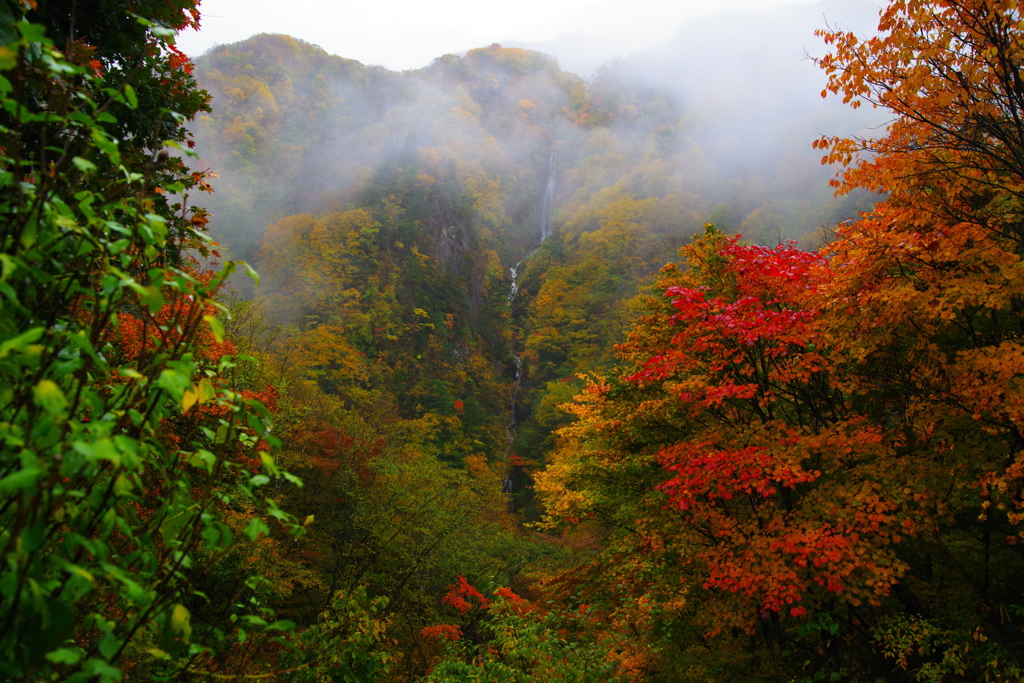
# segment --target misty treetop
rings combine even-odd
[[[311,45],[285,36],[262,35],[234,45],[220,46],[197,60],[197,79],[213,96],[214,112],[199,118],[194,128],[204,161],[217,169],[218,194],[211,198],[215,232],[237,253],[250,257],[267,220],[322,210],[327,202],[343,205],[358,199],[377,168],[432,148],[465,177],[480,174],[475,192],[492,185],[499,196],[489,206],[490,228],[502,231],[505,263],[526,253],[537,241],[539,198],[543,195],[549,154],[556,153],[555,223],[572,223],[574,231],[587,229],[587,216],[604,202],[628,193],[638,197],[678,195],[698,214],[696,223],[713,216],[737,229],[749,218],[745,233],[766,241],[816,230],[817,223],[850,216],[854,207],[830,200],[820,169],[804,138],[791,138],[775,162],[802,155],[803,161],[785,166],[763,165],[754,172],[724,180],[718,151],[734,132],[718,132],[712,140],[693,121],[702,121],[707,104],[663,85],[650,85],[635,61],[608,63],[587,80],[561,70],[553,59],[527,50],[493,46],[441,57],[423,69],[397,73],[332,56]],[[806,178],[793,192],[774,188],[795,178]],[[748,110],[751,105],[734,92],[735,106]],[[803,131],[796,111],[794,126]]]

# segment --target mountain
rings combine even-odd
[[[858,119],[833,116],[837,106],[790,92],[805,82],[809,62],[786,62],[795,50],[785,39],[755,60],[758,16],[733,28],[749,48],[711,69],[703,53],[716,19],[706,19],[661,48],[604,64],[589,81],[561,69],[555,59],[539,52],[496,45],[437,58],[426,68],[398,73],[348,60],[286,35],[263,35],[212,50],[196,61],[196,79],[212,96],[213,111],[197,119],[194,131],[202,164],[214,168],[211,232],[230,254],[254,261],[264,280],[256,295],[269,323],[284,326],[286,340],[332,351],[308,368],[322,390],[407,421],[451,411],[457,397],[465,407],[459,437],[446,436],[445,458],[457,463],[476,453],[503,467],[509,457],[542,463],[549,432],[567,418],[555,407],[580,387],[575,375],[608,366],[645,280],[710,220],[753,241],[772,243],[785,238],[818,239],[818,224],[839,222],[871,204],[864,193],[834,200],[826,181],[831,172],[805,152],[820,121],[842,124],[834,132],[850,132]],[[517,376],[518,394],[510,413],[507,383]],[[751,100],[762,100],[764,108],[747,117]],[[736,87],[711,88],[729,78]],[[789,105],[797,115],[779,115]]]

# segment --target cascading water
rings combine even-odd
[[[514,266],[510,268],[510,272],[511,284],[508,298],[510,302],[514,300],[518,292],[517,277],[518,275],[517,270],[522,261],[521,261]]]
[[[502,488],[503,492],[509,495],[512,491],[512,469],[508,459],[510,453],[517,434],[516,410],[518,390],[521,382],[522,372],[522,363],[521,358],[513,345],[512,358],[515,364],[516,370],[510,394],[510,416],[506,428],[507,443],[504,455],[505,467]],[[510,268],[511,284],[508,298],[511,304],[518,292],[517,277],[517,270],[522,263],[529,255],[514,266]]]
[[[555,170],[556,155],[553,151],[549,156],[547,170],[544,196],[542,200],[540,216],[540,239],[541,245],[550,235],[551,231],[550,216],[554,201],[556,177]]]
[[[505,454],[505,469],[502,486],[503,493],[512,494],[512,468],[508,461],[508,457],[514,442],[517,434],[516,427],[516,412],[517,396],[522,376],[521,357],[513,352],[512,356],[516,366],[516,371],[510,395],[510,417],[506,429],[507,442]]]
[[[514,300],[519,290],[517,280],[519,266],[535,253],[551,234],[550,215],[553,207],[556,185],[555,166],[556,156],[553,151],[549,156],[539,219],[540,241],[529,253],[514,266],[509,269],[511,282],[508,298],[510,302]],[[512,493],[511,467],[507,464],[509,455],[517,434],[516,410],[517,404],[517,396],[522,377],[522,359],[514,347],[511,353],[516,369],[510,397],[510,418],[506,429],[507,441],[505,456],[506,465],[503,483],[503,493]]]
[[[544,185],[544,194],[542,198],[539,219],[540,240],[534,248],[514,266],[510,268],[511,285],[508,297],[509,301],[513,300],[518,292],[518,286],[517,282],[518,270],[522,263],[535,253],[551,234],[550,215],[553,207],[556,185],[555,165],[556,155],[553,151],[549,156],[546,172],[546,179]]]

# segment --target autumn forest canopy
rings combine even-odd
[[[0,681],[262,681],[325,683],[792,681],[945,683],[1024,680],[1024,4],[1018,0],[892,0],[861,34],[822,19],[801,38],[811,58],[791,67],[785,41],[760,14],[732,24],[733,45],[708,22],[666,45],[574,75],[545,53],[493,44],[400,73],[332,55],[296,37],[263,34],[189,58],[174,39],[202,21],[198,0],[0,0]]]

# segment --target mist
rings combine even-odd
[[[596,229],[608,207],[625,197],[656,202],[647,231],[668,236],[668,245],[681,244],[707,220],[761,244],[793,238],[811,246],[826,238],[828,227],[868,209],[876,198],[860,194],[836,198],[827,182],[839,169],[822,166],[810,143],[821,135],[874,135],[885,120],[868,108],[853,110],[835,98],[821,98],[827,79],[811,60],[825,50],[813,30],[833,24],[868,34],[877,13],[874,3],[857,0],[828,0],[755,12],[731,12],[690,19],[665,43],[599,63],[585,76],[565,69],[570,64],[586,70],[598,53],[581,33],[532,45],[539,50],[496,45],[437,57],[426,68],[397,72],[332,55],[297,37],[262,35],[212,49],[196,60],[198,83],[211,93],[213,111],[194,124],[200,168],[212,168],[216,192],[205,202],[212,213],[211,232],[230,257],[259,262],[266,227],[293,215],[320,216],[362,205],[383,185],[405,176],[413,182],[436,183],[451,205],[460,204],[460,228],[495,252],[506,269],[540,244],[542,223],[558,234],[581,234]],[[543,210],[548,164],[554,153],[555,197]],[[445,221],[423,214],[423,223]]]

